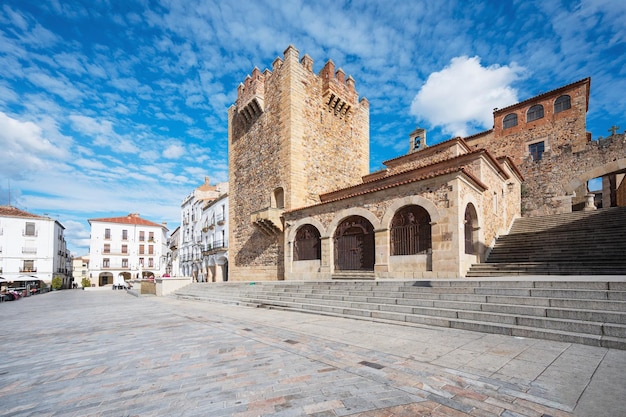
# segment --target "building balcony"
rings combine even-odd
[[[208,256],[214,254],[218,252],[227,250],[228,246],[226,241],[223,241],[220,240],[216,241],[211,244],[207,244],[202,250],[202,255],[204,256]]]
[[[282,219],[283,209],[269,207],[255,212],[251,214],[251,222],[256,226],[264,233],[269,236],[274,236],[282,233],[283,229]]]
[[[28,268],[20,267],[20,273],[24,273],[25,272],[30,273],[35,272],[35,273],[37,272],[37,268]]]

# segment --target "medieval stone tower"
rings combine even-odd
[[[236,102],[229,110],[228,122],[230,203],[229,224],[230,279],[238,281],[265,280],[279,280],[284,278],[284,211],[319,203],[319,194],[358,183],[369,171],[369,103],[364,97],[359,101],[354,79],[335,67],[329,60],[318,74],[313,73],[313,60],[306,54],[299,60],[299,51],[290,45],[284,52],[284,59],[275,58],[271,70],[260,71],[256,67],[239,88]]]

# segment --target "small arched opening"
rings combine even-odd
[[[465,254],[476,255],[478,252],[478,219],[476,209],[472,203],[468,203],[465,211],[464,218],[464,250]]]

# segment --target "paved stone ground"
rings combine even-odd
[[[65,290],[0,304],[0,314],[4,331],[0,339],[0,416],[316,416],[390,417],[395,416],[462,416],[613,417],[626,415],[626,351],[431,327],[412,327],[280,311],[152,297],[135,297],[123,291],[93,291]]]

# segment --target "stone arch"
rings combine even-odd
[[[294,261],[321,260],[321,235],[318,228],[310,224],[304,224],[298,228],[293,243],[293,249],[292,256]]]
[[[322,238],[325,237],[330,237],[334,232],[340,223],[350,216],[359,216],[364,218],[368,220],[376,230],[381,228],[381,223],[377,217],[370,211],[363,208],[356,207],[341,210],[336,213],[335,216],[328,226],[328,234],[322,234]],[[432,220],[432,214],[431,217]]]
[[[387,209],[381,221],[381,226],[385,228],[389,228],[392,220],[396,212],[402,207],[410,205],[416,205],[425,209],[430,216],[431,224],[435,224],[440,221],[441,215],[434,203],[430,200],[418,195],[410,195],[394,201]]]
[[[392,220],[390,227],[390,256],[407,255],[413,255],[422,253],[426,253],[432,249],[432,234],[431,219],[428,211],[421,206],[417,205],[409,205],[401,207],[397,210]]]
[[[296,234],[300,227],[306,224],[309,224],[315,227],[319,232],[322,238],[324,237],[328,237],[329,235],[326,229],[319,220],[311,217],[308,217],[301,219],[289,224],[289,230],[287,234],[287,241],[292,243],[295,239]]]
[[[590,180],[594,178],[601,177],[605,175],[621,171],[626,171],[626,158],[616,160],[606,163],[579,174],[565,186],[565,193],[569,195],[573,194],[575,190],[584,185]]]
[[[338,225],[334,232],[333,239],[334,243],[333,256],[336,271],[373,271],[375,262],[375,243],[374,226],[367,218],[357,215],[344,217]]]

